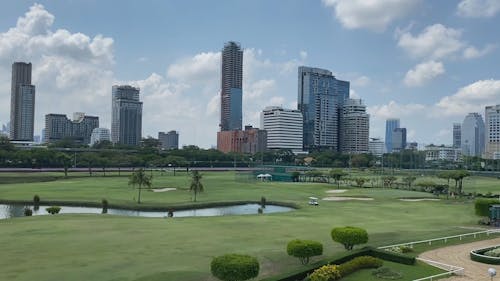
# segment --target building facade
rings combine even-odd
[[[253,153],[263,152],[267,150],[267,132],[251,126],[245,126],[245,130],[221,131],[217,133],[217,149],[225,153],[231,152],[244,153],[255,154]]]
[[[303,146],[303,120],[302,113],[298,110],[286,109],[276,106],[269,107],[266,107],[261,114],[261,128],[267,132],[267,149],[288,149],[296,153],[302,152]]]
[[[461,124],[459,123],[454,123],[453,126],[453,147],[456,148],[461,148]]]
[[[425,151],[426,155],[425,160],[428,161],[445,161],[456,162],[460,160],[461,160],[461,150],[460,148],[456,148],[452,146],[445,146],[443,145],[439,146],[431,145],[427,145],[429,146],[425,146]]]
[[[160,143],[162,149],[168,150],[173,149],[178,149],[179,147],[179,134],[177,131],[173,130],[167,133],[163,132],[159,132],[158,135],[158,139]]]
[[[386,151],[387,153],[391,153],[393,150],[392,136],[395,129],[400,127],[400,119],[395,118],[391,118],[386,120],[386,130],[385,137]]]
[[[407,133],[406,128],[395,128],[392,133],[392,152],[399,152],[407,148]]]
[[[366,105],[364,105],[361,99],[347,99],[342,107],[340,133],[341,152],[345,153],[354,154],[368,153],[369,149],[369,114],[366,113]]]
[[[90,144],[90,146],[92,146],[98,143],[105,141],[111,141],[111,137],[110,130],[106,128],[94,128],[96,129],[92,130]]]
[[[344,103],[349,97],[349,91],[350,85],[348,81],[337,80],[330,71],[324,69],[301,66],[298,69],[298,110],[300,110],[303,116],[303,144],[304,150],[309,151],[317,149],[327,149],[336,151],[340,151],[340,119],[341,109]]]
[[[89,144],[91,140],[91,136],[94,129],[99,127],[99,118],[95,116],[87,116],[82,113],[75,113],[73,116],[73,120],[69,119],[65,114],[49,114],[45,115],[45,131],[44,142],[50,143],[65,139],[70,139],[78,143],[85,144]]]
[[[243,51],[238,43],[230,41],[225,44],[221,54],[222,57],[221,62],[221,114],[220,131],[241,130],[242,128],[242,97],[243,65]]]
[[[461,140],[462,154],[466,156],[477,156],[479,157],[483,155],[485,144],[485,127],[484,122],[481,115],[477,113],[469,113],[465,118],[462,124],[461,136]]]
[[[11,95],[10,122],[10,137],[12,140],[27,141],[33,141],[34,129],[35,94],[35,86],[31,84],[32,63],[16,62],[12,66]]]
[[[486,144],[485,157],[488,159],[496,159],[494,160],[500,159],[500,104],[492,106],[485,106],[485,120],[486,138],[485,142]]]
[[[371,138],[369,142],[369,153],[373,154],[375,156],[380,157],[384,154],[385,146],[385,142],[383,141],[379,138]]]
[[[112,142],[125,145],[135,146],[139,146],[142,136],[142,108],[143,104],[139,99],[140,88],[138,88],[127,85],[114,85],[112,88],[112,114],[111,137]]]

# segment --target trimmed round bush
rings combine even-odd
[[[27,216],[32,216],[33,212],[30,208],[25,208],[24,211],[24,215]]]
[[[355,227],[348,226],[344,227],[332,228],[331,235],[333,241],[343,244],[346,250],[352,250],[354,246],[360,244],[364,244],[368,242],[368,235],[367,231],[361,228]]]
[[[211,274],[220,280],[225,281],[242,281],[257,277],[259,272],[259,265],[258,260],[254,257],[248,255],[234,254],[228,254],[216,257],[212,260],[211,265]]]
[[[52,206],[47,208],[46,207],[46,211],[50,214],[55,215],[53,214],[58,214],[60,212],[61,208],[62,207],[56,206]]]
[[[339,280],[341,277],[339,266],[335,265],[326,265],[317,269],[311,274],[308,277],[310,281],[330,281]]]
[[[299,258],[300,262],[305,265],[309,263],[309,258],[313,256],[323,255],[323,246],[320,242],[309,240],[302,240],[296,239],[289,242],[287,246],[287,254],[295,257]]]

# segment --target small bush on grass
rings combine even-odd
[[[212,275],[219,279],[223,281],[244,281],[253,278],[257,277],[259,272],[259,264],[256,258],[248,255],[232,254],[227,254],[222,256],[216,257],[212,260],[211,265],[211,271]]]
[[[38,195],[34,195],[33,199],[34,205],[39,205],[40,201],[40,197]]]
[[[403,274],[399,272],[393,270],[387,267],[380,267],[380,268],[373,270],[372,275],[373,275],[378,278],[383,279],[395,280],[400,279],[403,277]]]
[[[33,212],[30,208],[25,208],[24,211],[24,215],[27,216],[32,216]]]
[[[322,255],[323,251],[323,246],[320,242],[309,240],[302,240],[296,239],[289,242],[287,246],[287,254],[295,257],[299,258],[300,262],[304,265],[309,263],[309,257],[315,256]]]
[[[325,265],[315,270],[312,274],[308,276],[308,280],[311,281],[331,281],[338,280],[342,277],[340,273],[339,266],[335,265]]]
[[[342,277],[344,277],[356,271],[361,269],[372,268],[378,268],[382,266],[384,262],[380,259],[374,257],[368,256],[360,256],[362,257],[357,257],[355,258],[350,261],[344,263],[339,266],[339,270]]]
[[[46,211],[50,214],[55,215],[53,214],[58,214],[60,212],[61,208],[62,207],[56,206],[52,206],[47,208],[46,207]]]
[[[103,214],[107,214],[108,210],[108,201],[106,199],[102,199],[102,212]]]
[[[343,244],[346,250],[353,250],[354,245],[363,244],[368,242],[368,236],[367,231],[361,228],[355,227],[348,226],[344,227],[332,228],[331,235],[333,241]]]
[[[267,203],[266,197],[262,196],[260,202],[261,208],[265,208],[266,206],[266,201]]]

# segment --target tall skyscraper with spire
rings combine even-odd
[[[31,84],[32,63],[16,62],[12,66],[11,95],[10,127],[10,137],[12,140],[29,141],[33,141],[34,129],[35,92],[35,86]]]
[[[222,51],[221,74],[221,110],[220,131],[242,130],[242,92],[243,52],[239,43],[231,41],[225,44]]]

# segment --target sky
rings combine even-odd
[[[297,68],[302,65],[329,69],[338,79],[351,81],[351,97],[363,99],[370,114],[370,137],[384,137],[386,118],[400,118],[402,127],[407,127],[409,141],[416,141],[422,144],[452,144],[452,123],[462,121],[468,112],[478,112],[484,116],[484,106],[500,104],[500,35],[500,0],[427,1],[423,0],[255,0],[251,1],[213,0],[162,1],[158,0],[130,1],[71,0],[35,2],[19,0],[0,2],[0,125],[9,122],[11,65],[15,61],[33,62],[33,83],[36,87],[35,135],[39,135],[44,125],[44,114],[81,112],[100,117],[100,127],[111,128],[111,86],[117,84],[129,84],[140,87],[143,104],[143,136],[157,137],[159,131],[179,130],[181,145],[195,145],[205,148],[215,147],[220,115],[220,51],[226,41],[238,41],[244,49],[243,70],[243,125],[259,126],[261,111],[267,106],[277,105],[295,109],[297,105]]]

